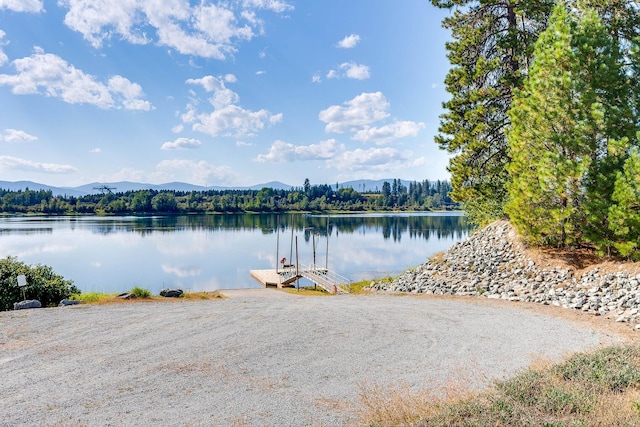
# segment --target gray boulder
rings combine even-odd
[[[37,300],[25,300],[18,302],[14,303],[14,310],[28,309],[35,308],[41,308],[42,306],[41,302]]]
[[[80,303],[82,303],[85,301],[75,300],[63,299],[62,301],[61,299],[59,306],[63,306],[76,305]]]
[[[125,292],[117,296],[117,298],[129,300],[130,299],[135,299],[136,297],[136,295],[131,293]]]
[[[164,297],[172,297],[176,298],[181,296],[184,292],[180,289],[174,289],[166,288],[161,290],[160,295]]]

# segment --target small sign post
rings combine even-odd
[[[26,298],[25,295],[25,291],[24,289],[27,285],[26,275],[18,275],[17,278],[18,285],[22,290],[23,296],[23,300],[27,299]]]

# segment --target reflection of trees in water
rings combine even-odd
[[[311,240],[312,234],[327,237],[327,218],[329,222],[328,235],[343,233],[349,234],[358,233],[382,233],[384,238],[399,242],[406,234],[411,239],[446,239],[450,238],[461,239],[466,236],[470,228],[464,216],[454,215],[421,215],[341,216],[314,216],[299,214],[233,214],[231,215],[199,215],[140,217],[124,217],[102,218],[95,221],[87,220],[94,232],[105,234],[115,232],[135,232],[144,235],[155,233],[173,232],[183,230],[202,230],[210,232],[218,230],[234,231],[259,230],[264,234],[274,234],[279,225],[281,233],[291,233],[292,227],[295,234],[302,234],[305,241]]]

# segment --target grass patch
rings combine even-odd
[[[362,412],[361,421],[370,426],[523,426],[640,426],[640,346],[625,345],[604,348],[590,352],[576,354],[562,363],[526,370],[507,380],[496,381],[493,386],[484,392],[472,393],[459,392],[452,394],[444,392],[417,392],[397,386],[370,388],[361,393]]]
[[[396,279],[397,277],[387,276],[385,277],[370,279],[363,280],[356,282],[352,282],[350,285],[350,293],[355,294],[361,294],[370,292],[366,289],[370,286],[372,282],[383,283],[389,283]]]
[[[151,297],[151,292],[147,289],[145,289],[137,286],[133,288],[128,292],[134,295],[138,298],[140,298],[147,299]]]
[[[83,301],[89,304],[101,304],[110,303],[117,299],[116,298],[118,294],[112,294],[98,293],[94,292],[92,293],[87,293],[75,294],[70,297],[71,300],[76,300]]]
[[[227,298],[219,291],[207,292],[203,291],[201,292],[185,292],[181,295],[179,299],[192,300],[204,300],[223,299]]]

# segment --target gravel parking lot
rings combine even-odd
[[[618,340],[616,335],[542,313],[464,299],[441,299],[375,295],[323,297],[302,297],[268,289],[227,292],[228,300],[136,303],[96,306],[87,305],[0,313],[0,426],[65,425],[118,425],[197,426],[258,425],[262,426],[355,425],[359,395],[367,386],[403,383],[416,388],[438,388],[462,374],[469,383],[479,386],[494,378],[509,375],[529,365],[536,358],[560,359],[568,354]]]

